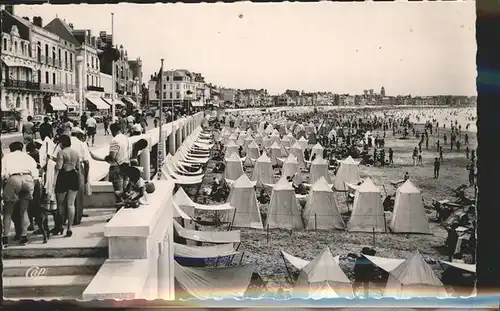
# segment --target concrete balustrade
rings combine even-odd
[[[172,222],[173,212],[173,192],[175,184],[170,180],[154,180],[156,192],[147,195],[147,205],[143,205],[136,209],[120,209],[105,226],[104,235],[108,238],[109,256],[82,295],[84,300],[105,299],[160,299],[171,300],[175,298],[174,281],[173,230]],[[169,151],[174,154],[183,141],[188,137],[201,125],[204,115],[200,112],[190,118],[178,120],[162,126],[163,140],[169,139]],[[151,147],[159,143],[159,129],[155,128],[142,135],[129,138],[132,144],[143,138],[148,140],[149,146],[140,156],[139,160],[140,164],[144,168],[143,177],[148,180],[150,175],[150,165]],[[94,180],[91,184],[94,192],[91,197],[86,197],[87,204],[95,204],[96,199],[104,205],[114,204],[113,188],[110,182]],[[104,178],[107,174],[109,166],[105,163],[94,170],[94,176]],[[92,152],[103,156],[108,153],[108,147],[103,147]]]
[[[83,299],[173,299],[174,285],[173,281],[174,271],[172,218],[173,214],[173,206],[172,202],[174,183],[167,180],[153,181],[157,190],[148,196],[148,205],[143,205],[137,209],[122,209],[106,224],[104,235],[108,237],[109,251],[109,257],[84,292]]]

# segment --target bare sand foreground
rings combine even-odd
[[[266,230],[241,229],[241,243],[239,250],[244,253],[241,260],[239,255],[234,259],[235,263],[249,264],[253,263],[257,265],[256,271],[268,284],[269,291],[274,291],[281,287],[286,290],[292,287],[287,270],[280,254],[281,249],[295,256],[310,260],[320,253],[326,246],[330,246],[333,255],[342,255],[340,259],[341,267],[350,279],[354,280],[353,270],[354,260],[348,257],[349,252],[359,254],[363,246],[373,247],[377,252],[377,256],[393,258],[405,258],[418,250],[427,258],[449,260],[441,248],[447,236],[446,230],[434,221],[435,212],[429,208],[433,199],[455,201],[453,190],[463,184],[468,184],[468,173],[465,166],[469,163],[465,156],[465,146],[461,147],[461,152],[450,152],[449,140],[444,149],[444,160],[441,166],[439,179],[433,179],[433,161],[438,155],[436,150],[437,134],[430,135],[428,151],[423,144],[423,166],[413,166],[411,154],[414,147],[418,145],[418,139],[414,136],[407,140],[398,139],[401,135],[392,136],[392,131],[387,131],[385,149],[392,148],[394,152],[394,166],[382,168],[360,165],[361,178],[370,177],[374,183],[389,194],[394,194],[396,189],[389,181],[401,180],[407,171],[413,183],[421,190],[427,210],[427,214],[433,235],[379,234],[361,233],[314,231],[269,230],[269,242]],[[208,163],[206,174],[201,189],[210,187],[214,176],[222,180],[224,176],[210,172],[215,165],[212,160]],[[196,201],[201,203],[204,198],[201,191],[197,192],[193,187],[185,191]],[[469,131],[469,149],[476,149],[477,145],[476,134]],[[449,129],[439,128],[440,143],[443,144],[443,133],[450,137]],[[336,193],[340,206],[345,205],[345,193]],[[437,262],[432,267],[439,276],[443,270]],[[474,189],[470,186],[466,191],[467,197],[474,198]],[[298,272],[287,263],[289,271],[293,274]],[[214,227],[201,227],[200,230],[214,230]],[[197,215],[209,219],[212,215]],[[252,169],[245,171],[250,178]],[[211,204],[210,198],[206,198],[206,204]],[[416,125],[416,129],[423,129],[422,125]],[[260,206],[265,210],[267,206]],[[343,219],[347,222],[348,217]]]

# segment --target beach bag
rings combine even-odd
[[[92,194],[92,190],[91,186],[89,182],[87,182],[84,186],[84,195],[87,196],[91,196]]]

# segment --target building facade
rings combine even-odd
[[[3,91],[2,102],[2,110],[18,111],[21,119],[19,127],[28,115],[35,115],[64,110],[75,105],[75,70],[74,63],[75,45],[47,29],[43,29],[43,22],[41,17],[35,16],[31,22],[27,17],[20,18],[14,15],[12,8],[10,12],[2,11],[2,87]],[[57,103],[60,105],[54,105],[53,98],[58,98]]]

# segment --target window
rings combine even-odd
[[[94,78],[92,75],[91,80],[91,85],[94,86]]]
[[[47,84],[51,83],[49,81],[49,72],[47,72],[49,71],[45,72],[45,78],[46,84]]]
[[[7,38],[3,38],[3,50],[6,51],[7,49]]]
[[[89,84],[89,80],[90,82],[89,76],[88,74],[87,77],[87,87]]]
[[[170,92],[170,97],[169,95],[170,99],[173,99],[173,92]]]
[[[69,52],[65,51],[65,65],[67,69],[68,63],[68,53]]]
[[[49,49],[48,44],[45,44],[45,57],[47,57],[48,59],[49,53]]]
[[[176,92],[176,98],[179,99],[180,99],[181,93],[180,92]]]
[[[166,84],[163,84],[163,88],[165,91],[166,87]]]
[[[56,73],[53,73],[52,75],[53,81],[54,86],[56,83]]]
[[[180,88],[179,84],[176,84],[176,89],[180,89]]]
[[[166,79],[166,81],[169,81],[169,78],[171,77],[167,76]]]
[[[173,84],[171,82],[170,84],[170,88],[172,91],[173,87]]]
[[[59,47],[58,52],[58,59],[60,63],[62,60],[61,54],[61,50]]]
[[[41,70],[38,70],[37,73],[38,79],[38,83],[42,83],[42,75]]]
[[[25,43],[21,43],[21,53],[24,57],[25,55]]]
[[[73,53],[70,53],[70,67],[72,70],[73,66]]]
[[[17,53],[18,51],[18,45],[16,40],[14,43],[14,53]]]
[[[164,100],[165,98],[166,100],[166,92],[161,93],[164,95],[162,96]]]

